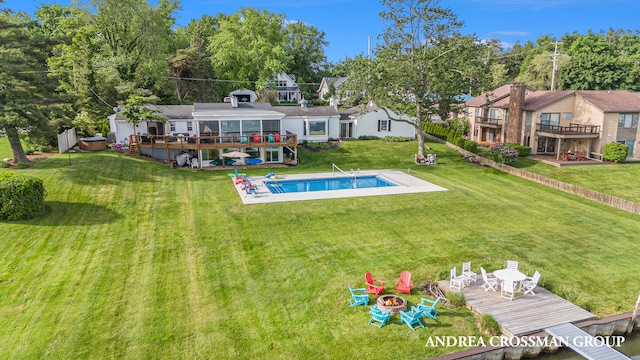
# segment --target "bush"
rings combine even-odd
[[[603,159],[606,161],[610,161],[619,163],[625,161],[627,157],[628,152],[628,148],[626,145],[616,142],[612,142],[605,145],[604,148]]]
[[[383,141],[390,142],[403,142],[412,141],[413,139],[408,137],[396,136],[385,136],[383,139]]]
[[[0,168],[10,168],[12,166],[11,163],[7,162],[3,162],[5,161],[1,162],[0,163]]]
[[[466,300],[464,294],[464,293],[459,292],[461,293],[446,292],[445,296],[450,304],[456,307],[464,307],[466,304]]]
[[[19,169],[25,169],[30,167],[32,166],[28,163],[24,162],[20,162],[18,163],[17,163],[15,167]]]
[[[475,141],[466,140],[464,146],[463,145],[464,150],[466,150],[475,154],[479,153],[478,152],[478,145]]]
[[[491,159],[497,162],[505,164],[512,164],[518,157],[518,151],[511,147],[504,144],[495,144],[491,146],[491,147],[489,152],[487,156]]]
[[[527,146],[520,145],[513,143],[507,143],[504,145],[506,145],[518,151],[518,156],[521,157],[527,157],[531,152],[531,147]]]
[[[24,149],[25,155],[33,155],[35,151],[35,149],[31,147]]]
[[[465,137],[457,137],[455,140],[455,145],[461,148],[465,148],[464,147],[466,143],[466,139],[463,138]]]
[[[498,323],[490,314],[485,314],[480,317],[479,322],[479,327],[481,331],[490,336],[497,336],[501,334],[500,328]]]
[[[358,136],[358,140],[379,140],[380,138],[376,136],[370,136],[364,135],[359,137]]]
[[[16,220],[33,218],[44,210],[44,199],[46,192],[42,180],[34,177],[23,175],[16,175],[9,173],[0,174],[0,220]]]

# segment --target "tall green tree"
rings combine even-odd
[[[307,86],[303,83],[320,83],[322,77],[321,70],[327,66],[327,61],[324,52],[324,46],[328,46],[328,42],[324,39],[325,33],[312,26],[307,25],[301,22],[291,22],[284,28],[285,36],[285,41],[284,48],[290,59],[287,65],[287,72],[296,76],[297,82],[307,98],[318,89],[318,85],[309,85]]]
[[[382,12],[381,17],[389,24],[381,37],[383,41],[376,49],[376,59],[368,80],[370,93],[379,107],[390,109],[395,113],[413,116],[415,120],[404,120],[389,113],[391,120],[407,122],[414,126],[418,144],[418,155],[424,155],[424,143],[423,124],[429,121],[433,115],[447,112],[456,102],[459,95],[486,86],[489,68],[482,60],[486,53],[486,48],[473,36],[460,35],[462,24],[451,10],[441,7],[439,0],[383,0],[382,2],[388,10]]]
[[[10,11],[0,12],[0,128],[5,130],[16,162],[29,162],[22,146],[19,133],[23,131],[29,134],[50,131],[46,114],[50,105],[55,102],[55,78],[47,76],[47,59],[52,45],[49,38],[41,36],[38,31],[36,22],[23,16],[14,15]]]
[[[219,78],[238,81],[234,86],[243,85],[249,87],[254,81],[258,90],[265,88],[272,80],[275,74],[286,72],[290,57],[284,48],[285,40],[285,32],[283,31],[284,15],[279,15],[263,10],[257,10],[249,7],[241,9],[220,22],[220,31],[212,36],[209,46],[212,64]]]

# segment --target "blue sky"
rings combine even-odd
[[[636,19],[640,13],[640,0],[441,0],[441,6],[450,8],[465,24],[462,33],[475,34],[482,39],[499,39],[507,46],[519,40],[523,43],[546,34],[559,38],[566,33],[576,32],[584,34],[590,29],[596,32],[610,28],[636,31],[639,27]],[[284,13],[289,21],[302,21],[325,32],[329,46],[325,49],[325,53],[330,61],[337,62],[345,58],[367,53],[369,36],[374,47],[377,36],[383,32],[385,25],[378,15],[383,8],[379,0],[295,0],[291,1],[281,0],[245,1],[231,0],[181,0],[183,9],[178,12],[178,24],[187,24],[191,18],[198,18],[205,14],[215,15],[220,12],[230,14],[242,7],[250,7],[264,9],[274,13]],[[72,0],[6,0],[0,6],[16,10],[22,10],[32,13],[41,3],[51,3],[68,4]]]

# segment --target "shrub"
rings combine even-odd
[[[1,162],[0,163],[0,168],[10,168],[12,166],[11,163],[7,162],[3,162],[5,161]]]
[[[506,143],[505,145],[514,149],[518,151],[518,156],[521,157],[525,157],[531,154],[531,147],[527,146],[519,145],[515,143]]]
[[[481,331],[490,336],[497,336],[501,334],[500,328],[498,323],[490,314],[485,314],[480,317],[479,322],[479,327]]]
[[[46,153],[51,152],[53,148],[52,146],[48,145],[38,145],[36,149],[41,152]]]
[[[35,149],[31,147],[24,149],[25,155],[33,155],[35,151]]]
[[[465,137],[457,137],[455,140],[455,145],[461,148],[464,148],[466,141],[467,140],[463,138]]]
[[[610,161],[619,163],[625,161],[627,157],[628,152],[628,148],[626,145],[616,142],[612,142],[605,145],[604,148],[603,159],[606,161]]]
[[[446,292],[445,296],[450,304],[456,307],[464,307],[466,304],[466,300],[464,294],[460,292],[461,293]]]
[[[34,177],[23,175],[16,175],[9,173],[0,174],[0,219],[5,220],[15,220],[35,218],[44,208],[44,199],[46,192],[42,180]]]
[[[29,168],[30,166],[30,164],[29,163],[21,162],[16,164],[16,168],[21,169]]]
[[[495,144],[490,147],[488,157],[493,160],[505,164],[512,164],[518,157],[518,151],[511,147],[504,144]]]
[[[411,141],[414,139],[408,138],[410,137],[395,136],[385,136],[383,139],[383,141],[390,142],[404,142]]]
[[[476,154],[478,153],[478,145],[477,143],[473,141],[467,140],[464,145],[463,147],[464,149],[473,153]]]
[[[358,136],[358,140],[379,140],[380,138],[376,136],[370,136],[364,135],[359,137]]]

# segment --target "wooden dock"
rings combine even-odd
[[[462,289],[465,296],[467,307],[479,314],[489,314],[497,321],[504,336],[521,336],[536,333],[553,326],[595,318],[593,314],[539,286],[534,291],[536,295],[517,293],[512,301],[500,298],[500,290],[494,292],[490,290],[485,292],[482,287],[483,281],[479,276],[477,282],[473,283]],[[449,291],[449,280],[443,280],[438,283]]]
[[[629,357],[599,341],[594,337],[571,324],[563,324],[550,327],[545,329],[547,333],[561,340],[562,343],[583,357],[590,360],[629,360]]]

